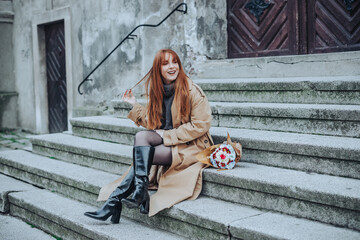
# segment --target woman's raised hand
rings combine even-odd
[[[134,95],[133,94],[131,89],[127,89],[122,98],[123,101],[128,103],[134,106],[136,102],[136,99]]]

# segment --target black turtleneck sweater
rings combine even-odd
[[[174,83],[173,83],[166,85],[167,84],[162,85],[164,86],[163,107],[162,105],[162,117],[161,122],[162,124],[160,128],[166,130],[172,129],[173,127],[172,122],[171,107],[173,102],[174,96]]]

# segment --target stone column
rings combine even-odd
[[[13,38],[13,21],[14,17],[13,6],[12,0],[0,0],[0,63],[0,129],[13,129],[18,127],[17,110],[17,104],[18,94],[16,91],[15,83],[14,66]]]

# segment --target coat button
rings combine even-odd
[[[205,140],[204,143],[208,143],[208,140]]]

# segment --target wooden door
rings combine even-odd
[[[49,133],[52,133],[66,131],[68,127],[67,124],[67,101],[66,78],[65,53],[64,23],[60,22],[45,26],[46,57],[47,88],[48,98]]]
[[[227,0],[228,28],[228,57],[232,58],[283,55],[317,53],[343,51],[360,50],[360,0]]]
[[[230,58],[263,56],[272,55],[296,54],[298,50],[298,40],[296,18],[297,20],[297,0],[286,1],[282,0],[273,0],[268,2],[255,0],[256,1],[242,0],[228,0],[228,54]]]
[[[351,0],[346,1],[342,0],[309,0],[307,8],[308,38],[308,53],[331,52],[345,51],[360,50],[360,0],[353,1]]]

